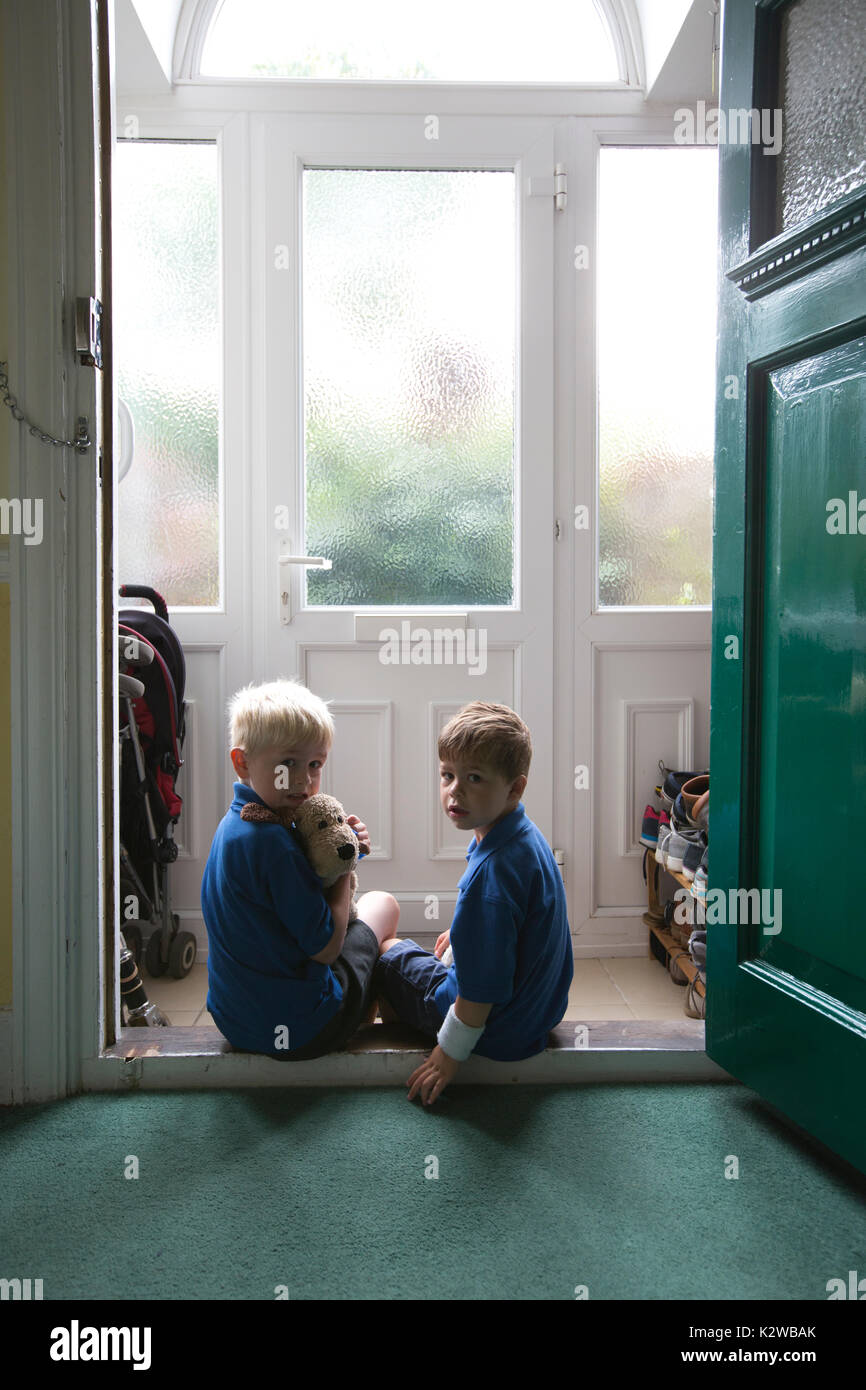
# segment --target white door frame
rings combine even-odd
[[[596,292],[599,151],[605,144],[672,145],[676,108],[659,105],[638,114],[624,105],[621,114],[574,115],[558,126],[555,158],[569,170],[569,201],[557,249],[558,313],[556,327],[556,513],[564,543],[557,544],[555,590],[557,597],[554,745],[559,751],[555,774],[554,832],[557,846],[564,845],[566,891],[575,957],[634,953],[633,944],[621,939],[613,946],[598,944],[606,932],[622,938],[647,933],[641,919],[647,905],[599,906],[596,880],[597,796],[603,761],[600,748],[605,712],[599,708],[596,686],[599,658],[604,651],[646,651],[650,658],[680,651],[706,651],[708,689],[711,618],[710,608],[598,608],[595,588],[598,530]],[[576,790],[569,771],[580,764],[589,768],[589,792]],[[590,507],[590,530],[575,533],[573,519],[577,504]],[[586,248],[588,269],[577,269],[575,248]],[[621,767],[620,797],[624,800],[627,769]],[[591,940],[585,948],[579,939],[585,932]]]
[[[103,737],[104,684],[111,681],[110,708],[116,706],[116,679],[105,673],[102,646],[102,589],[101,387],[95,368],[79,365],[74,350],[74,299],[103,295],[95,230],[96,140],[93,92],[97,2],[61,7],[49,0],[32,0],[26,5],[5,5],[4,96],[10,181],[17,197],[9,225],[9,384],[29,418],[49,433],[71,439],[78,416],[86,416],[93,445],[86,453],[44,445],[20,423],[10,431],[10,494],[43,501],[43,540],[36,546],[11,537],[9,567],[11,625],[13,1010],[0,1035],[4,1103],[49,1100],[80,1088],[82,1057],[96,1053],[105,1025],[104,926],[114,915],[113,886],[101,872],[102,858],[112,840],[111,767]]]
[[[102,933],[114,938],[113,889],[100,868],[110,843],[116,876],[117,823],[100,730],[103,703],[116,709],[116,641],[110,621],[111,670],[103,660],[100,627],[100,490],[94,456],[47,450],[20,428],[13,434],[9,487],[17,496],[45,498],[43,545],[14,547],[11,554],[13,769],[13,1015],[0,1030],[0,1062],[8,1060],[4,1101],[40,1101],[95,1085],[102,1047],[118,1021],[118,1002],[103,972]],[[18,270],[10,289],[9,357],[13,391],[42,426],[69,429],[82,413],[96,430],[98,389],[93,369],[79,367],[73,355],[70,307],[76,295],[95,293],[93,213],[95,190],[92,103],[92,6],[57,6],[49,0],[29,0],[27,7],[7,7],[6,85],[19,214],[10,235],[10,264]],[[593,554],[576,549],[557,545],[556,673],[561,682],[553,716],[560,762],[592,762],[591,656],[604,643],[700,644],[709,627],[708,613],[592,613],[574,602],[575,582],[591,594]],[[595,494],[594,366],[591,342],[576,337],[578,315],[593,324],[594,277],[576,281],[557,330],[556,517],[568,524],[576,501]],[[176,133],[226,129],[226,139],[245,140],[245,109],[287,109],[286,90],[278,84],[249,101],[244,87],[210,84],[204,94],[194,87],[179,88],[169,99],[143,96],[131,103],[146,135],[149,123],[169,123]],[[570,115],[566,146],[579,153],[601,130],[672,133],[672,111],[648,117],[639,92],[583,90],[537,104],[535,113]],[[556,763],[554,841],[585,850],[568,879],[572,928],[592,916],[591,802],[576,800]],[[586,226],[572,199],[570,219],[557,230],[556,256],[566,284],[576,242],[595,246],[594,224]],[[444,95],[440,108],[485,111],[485,94]],[[430,98],[419,92],[391,96],[412,109],[427,110]],[[57,128],[63,129],[67,163],[61,168]],[[232,383],[245,396],[249,382]],[[124,1070],[115,1058],[114,1078]]]

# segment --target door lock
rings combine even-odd
[[[91,297],[76,299],[75,327],[76,349],[81,365],[94,366],[101,369],[103,364],[102,351],[102,316],[103,308],[100,300]]]

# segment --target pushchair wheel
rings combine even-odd
[[[183,978],[188,975],[195,962],[197,947],[195,935],[189,932],[178,932],[171,945],[169,955],[169,973],[176,978]]]
[[[135,960],[136,966],[140,967],[143,939],[141,925],[137,920],[131,919],[123,922],[121,930],[124,939]]]
[[[157,978],[163,976],[167,969],[167,963],[162,960],[160,953],[161,930],[158,929],[151,934],[145,949],[145,964],[150,977]]]

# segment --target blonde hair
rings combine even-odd
[[[297,681],[278,680],[273,682],[245,687],[236,693],[229,704],[229,728],[230,748],[242,748],[248,758],[280,744],[290,747],[319,741],[329,749],[335,734],[334,722],[326,703]]]
[[[458,758],[464,761],[477,760],[484,763],[510,782],[522,775],[528,775],[532,754],[531,736],[528,728],[514,711],[503,705],[476,701],[462,708],[441,731],[438,741],[438,754],[440,759]]]

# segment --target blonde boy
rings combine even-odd
[[[322,771],[334,739],[334,723],[325,703],[299,683],[281,680],[240,690],[230,703],[230,755],[237,778],[232,802],[216,831],[202,879],[201,902],[209,939],[207,1007],[220,1030],[236,1050],[261,1052],[282,1060],[306,1060],[340,1048],[368,1017],[373,1003],[372,976],[382,942],[395,934],[400,908],[390,893],[365,893],[358,902],[358,920],[348,925],[351,879],[345,874],[326,894],[292,834],[279,823],[244,818],[244,807],[254,803],[276,813],[296,808],[319,791]],[[354,814],[346,818],[358,837],[360,850],[369,852],[370,840],[365,825]]]

